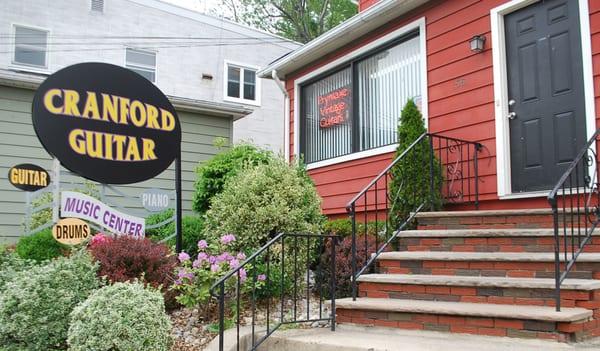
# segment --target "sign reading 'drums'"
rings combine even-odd
[[[122,67],[103,63],[82,63],[67,67],[49,76],[39,87],[33,101],[32,119],[36,134],[47,151],[59,160],[64,167],[84,177],[101,183],[118,184],[129,184],[153,178],[167,168],[178,155],[181,141],[180,124],[175,110],[165,95],[152,83],[140,75]]]
[[[10,183],[17,188],[26,191],[35,191],[47,187],[50,183],[50,176],[47,171],[39,166],[32,164],[19,164],[9,169],[8,174],[8,178]]]
[[[79,219],[75,218],[64,218],[66,219],[61,219],[58,223],[54,225],[52,229],[53,237],[58,241],[64,244],[73,245],[78,244],[90,237],[91,233],[89,225],[85,222]]]

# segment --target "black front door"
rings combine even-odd
[[[512,193],[546,190],[550,190],[586,141],[584,94],[581,45],[578,4],[578,0],[543,0],[505,16],[505,27],[507,60],[509,111],[510,148]]]

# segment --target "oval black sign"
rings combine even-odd
[[[26,191],[35,191],[47,187],[51,181],[49,173],[44,169],[39,166],[32,164],[19,164],[9,169],[8,174],[8,178],[10,183],[17,188]]]
[[[39,87],[33,101],[32,119],[35,132],[46,150],[60,161],[64,167],[84,177],[101,183],[118,184],[136,183],[155,177],[167,168],[179,154],[181,139],[180,124],[175,110],[165,95],[152,83],[137,73],[115,65],[100,63],[82,63],[67,67],[49,76]]]

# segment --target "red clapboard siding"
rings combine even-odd
[[[381,28],[333,53],[317,60],[306,67],[286,77],[286,86],[292,99],[290,115],[290,154],[293,154],[295,114],[293,110],[294,80],[408,23],[422,17],[426,18],[429,113],[428,129],[432,132],[468,140],[480,141],[485,147],[479,156],[480,190],[481,207],[486,209],[547,207],[546,198],[541,198],[497,201],[495,126],[490,9],[509,1],[507,0],[435,0],[414,11],[385,25]],[[311,170],[309,171],[323,200],[323,212],[331,217],[345,216],[345,207],[348,201],[381,171],[393,159],[393,153],[389,153]],[[598,124],[600,127],[600,0],[589,0],[594,80]],[[475,34],[486,35],[486,48],[483,53],[475,54],[469,50],[468,41]],[[375,202],[374,193],[369,195],[369,205]],[[376,1],[364,0],[364,4]]]

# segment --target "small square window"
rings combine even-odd
[[[126,48],[126,67],[135,72],[143,76],[152,82],[156,82],[156,53],[154,52],[129,48]]]
[[[102,13],[104,10],[104,0],[91,0],[91,11],[96,12]]]
[[[47,68],[47,55],[48,35],[48,31],[21,26],[15,26],[15,41],[13,63],[23,65],[41,68]]]
[[[255,104],[258,102],[258,97],[259,85],[256,76],[257,70],[255,69],[231,64],[227,64],[226,67],[225,87],[226,95],[226,100],[241,102],[249,102]]]

